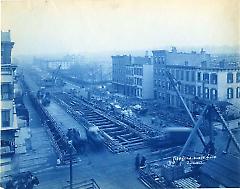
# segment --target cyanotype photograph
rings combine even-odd
[[[7,189],[150,189],[173,188],[240,188],[240,0],[1,0],[1,129],[0,188]]]

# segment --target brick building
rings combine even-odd
[[[149,99],[153,98],[153,66],[151,63],[151,59],[148,57],[133,57],[125,55],[121,56],[112,56],[112,82],[114,90],[118,93],[120,93],[127,96],[140,98],[141,99]]]
[[[17,127],[17,119],[15,106],[13,98],[14,98],[14,71],[16,70],[16,66],[12,65],[11,60],[11,52],[14,44],[15,43],[11,41],[10,35],[10,31],[6,32],[1,32],[1,155],[7,155],[15,153],[15,134]]]

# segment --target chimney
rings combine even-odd
[[[148,51],[145,51],[145,57],[148,58]]]
[[[177,53],[177,51],[176,47],[172,47],[172,51],[173,53]]]

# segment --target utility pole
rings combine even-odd
[[[73,135],[72,130],[73,129],[69,128],[67,133],[68,141],[69,152],[70,158],[69,173],[70,171],[69,175],[70,173],[70,189],[72,189],[72,146],[73,148],[72,144],[72,140],[73,136],[71,135]]]
[[[70,158],[70,189],[72,189],[72,140],[69,140],[68,142],[69,146]],[[70,136],[69,138],[71,138]]]

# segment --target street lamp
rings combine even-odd
[[[72,140],[69,140],[68,142],[69,146],[70,156],[70,189],[72,189]]]

